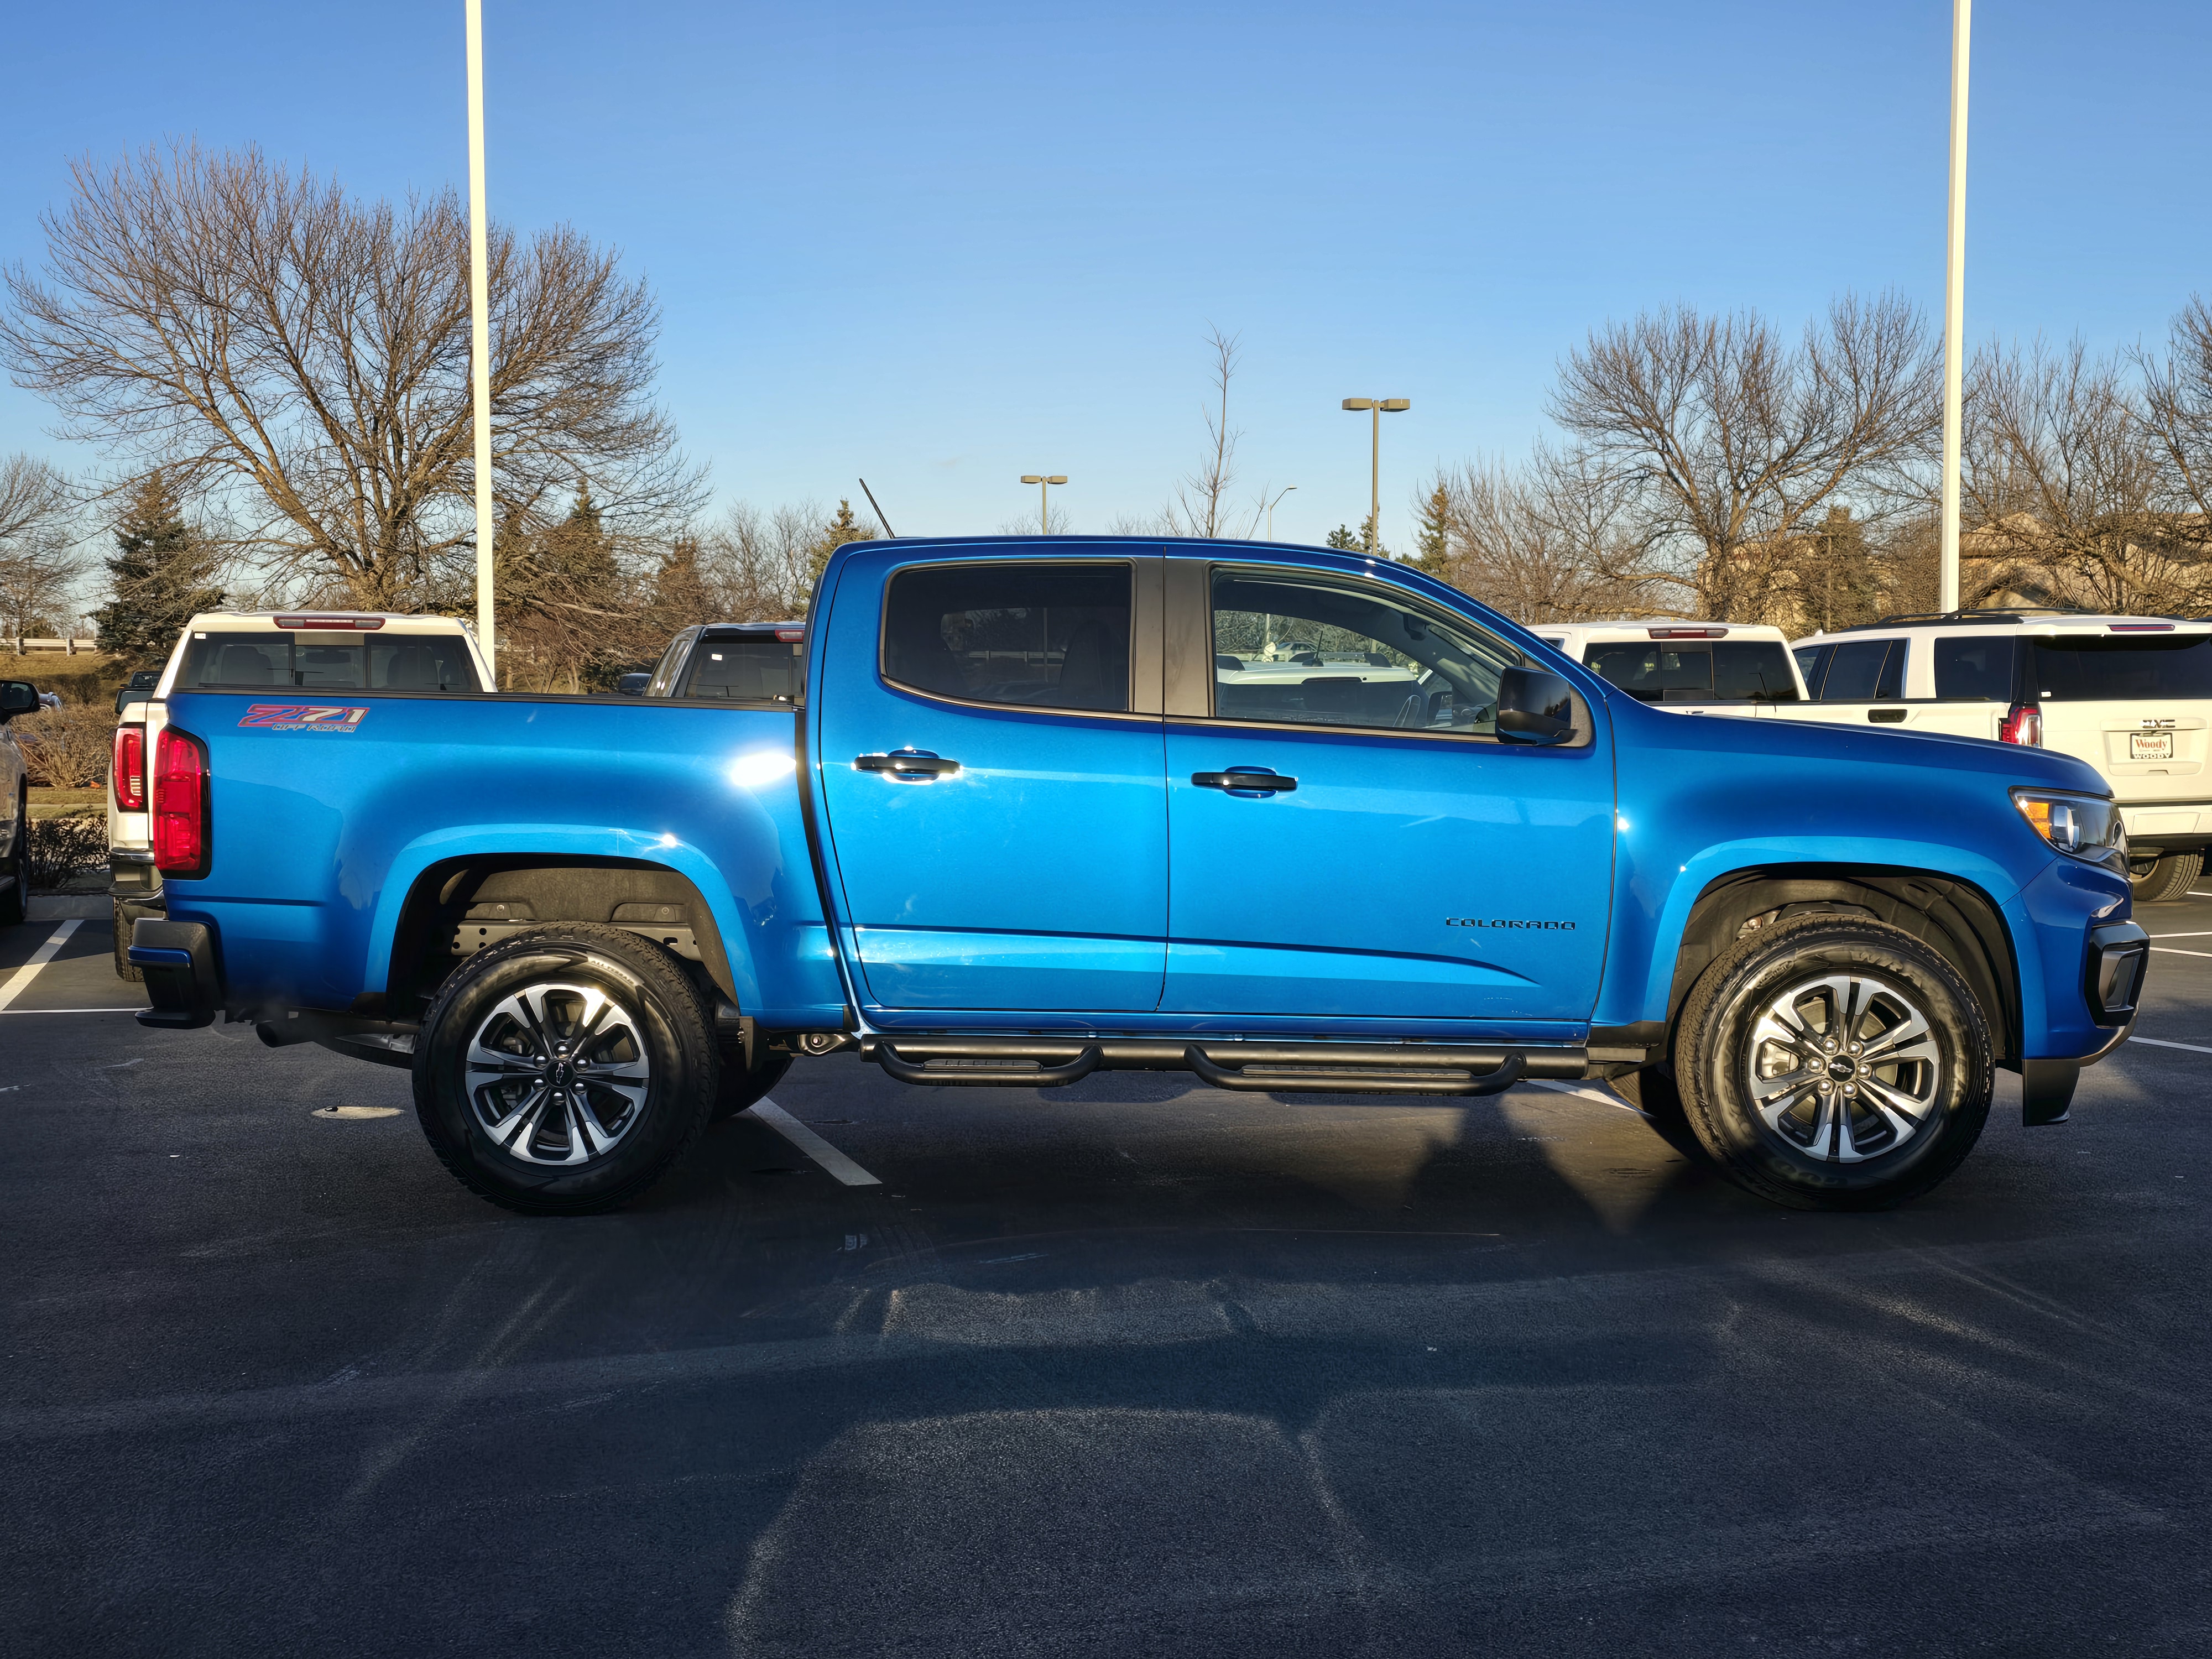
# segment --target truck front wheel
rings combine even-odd
[[[686,1152],[703,1129],[719,1085],[720,1057],[699,996],[675,958],[658,945],[617,928],[566,924],[521,934],[473,957],[441,987],[417,1035],[414,1078],[418,1116],[432,1147],[454,1176],[484,1199],[527,1214],[580,1214],[613,1209],[640,1195]]]
[[[1685,1006],[1678,1037],[1676,1073],[1692,1132],[1727,1175],[1748,1190],[1791,1208],[1847,1210],[1884,1208],[1920,1195],[1950,1175],[1979,1138],[1991,1101],[1994,1066],[1988,1020],[1962,978],[1937,952],[1901,930],[1861,917],[1811,915],[1759,931],[1738,942],[1701,977]]]

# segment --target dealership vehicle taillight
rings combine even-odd
[[[2001,723],[1998,737],[2001,741],[2030,746],[2041,746],[2043,742],[2043,720],[2039,706],[2033,704],[2014,704]]]
[[[146,810],[144,726],[138,723],[119,725],[114,735],[111,775],[115,802],[118,811],[135,813]]]
[[[191,878],[204,875],[211,851],[208,761],[205,748],[196,738],[166,726],[157,735],[152,793],[152,845],[155,865],[165,876]]]

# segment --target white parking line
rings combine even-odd
[[[29,1010],[0,1009],[0,1017],[29,1017],[33,1016],[99,1013],[137,1013],[143,1011],[143,1004],[137,1006],[103,1008],[33,1009]]]
[[[54,958],[68,939],[82,924],[82,918],[72,918],[62,921],[55,932],[40,945],[25,964],[3,983],[0,983],[0,1011],[3,1011],[30,986],[41,969]]]
[[[2212,951],[2192,951],[2174,947],[2155,946],[2148,947],[2154,952],[2171,954],[2181,954],[2201,957],[2212,957]]]
[[[841,1183],[849,1186],[881,1185],[879,1180],[767,1097],[748,1109],[748,1113],[769,1126],[817,1163]]]
[[[1542,1079],[1528,1079],[1520,1086],[1533,1086],[1577,1097],[1642,1116],[1649,1115],[1616,1095],[1573,1083]]]
[[[2212,1054],[2212,1047],[2209,1047],[2138,1036],[2130,1036],[2129,1042],[2185,1050],[2203,1054]]]
[[[2179,933],[2148,935],[2151,939],[2200,938],[2212,937],[2212,930],[2197,932]]]

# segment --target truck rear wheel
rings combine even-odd
[[[1675,1071],[1692,1133],[1725,1174],[1751,1192],[1792,1208],[1846,1210],[1884,1208],[1923,1194],[1953,1172],[1979,1137],[1991,1102],[1994,1064],[1988,1020],[1961,976],[1932,949],[1899,929],[1862,917],[1814,915],[1779,924],[1741,939],[1703,975],[1683,1008]]]
[[[2166,902],[2185,896],[2201,873],[2203,854],[2194,852],[2172,852],[2148,860],[2138,858],[2130,860],[2130,879],[2135,903]]]
[[[473,957],[441,988],[418,1035],[413,1078],[419,1118],[432,1147],[455,1177],[488,1200],[529,1214],[580,1214],[614,1209],[642,1194],[687,1152],[704,1127],[718,1087],[720,1061],[700,997],[674,957],[659,945],[618,928],[564,924],[521,934]]]

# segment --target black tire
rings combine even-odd
[[[619,928],[567,923],[523,933],[471,957],[441,987],[418,1035],[413,1078],[419,1119],[434,1151],[461,1183],[490,1201],[527,1214],[574,1215],[612,1210],[643,1194],[690,1150],[704,1127],[720,1084],[720,1060],[700,995],[676,957],[659,945]],[[512,1058],[506,1082],[484,1071],[472,1092],[466,1056],[480,1034]],[[576,1018],[588,1011],[591,993],[613,1005],[579,1042]],[[538,1009],[518,1018],[509,998],[534,996]],[[496,1136],[488,1114],[503,1111],[516,1127]]]
[[[1685,1108],[1670,1066],[1661,1062],[1612,1079],[1611,1087],[1656,1123],[1667,1127],[1685,1122]]]
[[[1720,1170],[1741,1187],[1780,1205],[1802,1209],[1867,1210],[1888,1207],[1921,1195],[1950,1175],[1972,1149],[1987,1119],[1995,1077],[1989,1021],[1961,976],[1931,948],[1900,930],[1865,918],[1815,915],[1783,922],[1739,941],[1703,975],[1686,1003],[1678,1031],[1675,1073],[1691,1130]],[[1820,981],[1835,978],[1862,1009],[1848,1024]],[[1787,1006],[1799,1034],[1791,1038],[1769,1010]],[[1759,1079],[1782,1085],[1767,1092],[1765,1115],[1753,1097]],[[1927,1035],[1915,1037],[1908,1015],[1922,1020]],[[1802,1094],[1786,1079],[1806,1078]]]
[[[129,962],[127,953],[131,945],[130,931],[122,903],[118,900],[113,908],[112,949],[114,969],[118,978],[130,982],[143,982],[144,970]]]
[[[2176,852],[2161,854],[2138,872],[2136,862],[2131,860],[2130,876],[2134,903],[2147,903],[2172,901],[2186,896],[2201,873],[2203,854],[2197,852]]]
[[[716,1124],[732,1118],[760,1101],[787,1073],[793,1061],[790,1054],[760,1050],[760,1057],[750,1070],[744,1068],[737,1054],[724,1056],[720,1086],[708,1120]]]
[[[4,859],[0,859],[0,876],[13,878],[9,885],[0,891],[0,927],[9,927],[23,923],[27,915],[29,879],[27,795],[20,787],[10,847]]]

